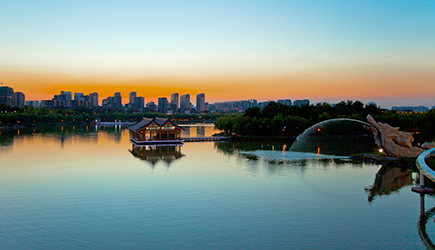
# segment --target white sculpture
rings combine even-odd
[[[410,133],[401,131],[400,132],[399,127],[392,127],[388,124],[384,124],[380,122],[376,122],[371,115],[366,116],[368,121],[372,126],[367,127],[373,132],[376,144],[382,149],[384,154],[391,156],[400,157],[417,157],[424,151],[431,148],[435,147],[434,143],[427,143],[423,144],[423,148],[412,146],[412,143],[414,139]]]

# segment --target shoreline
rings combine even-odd
[[[384,165],[392,165],[400,167],[407,168],[416,169],[416,159],[418,158],[407,157],[409,158],[404,157],[402,158],[390,156],[388,156],[372,153],[361,153],[357,154],[354,154],[349,156],[350,159],[363,162],[379,164]]]

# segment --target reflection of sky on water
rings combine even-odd
[[[51,133],[47,130],[16,134],[9,150],[1,154],[0,177],[0,206],[2,210],[0,217],[2,247],[13,249],[26,248],[48,249],[85,248],[92,246],[104,248],[176,248],[283,249],[404,249],[420,249],[424,247],[416,231],[419,197],[405,187],[381,196],[371,203],[367,202],[367,192],[364,188],[372,185],[381,165],[358,163],[341,159],[319,159],[315,158],[286,160],[252,154],[260,149],[276,149],[271,153],[282,154],[283,144],[265,143],[257,146],[247,142],[248,149],[237,148],[238,143],[216,142],[186,143],[179,149],[183,156],[171,162],[170,169],[165,161],[156,161],[154,167],[129,153],[132,148],[128,130],[111,128],[74,127],[54,128]],[[427,207],[433,207],[435,203],[434,197],[426,196]]]
[[[211,136],[216,133],[220,132],[219,130],[215,129],[213,125],[211,124],[193,124],[189,125],[181,125],[181,127],[185,130],[182,130],[182,137],[207,137]]]
[[[253,156],[265,158],[269,159],[280,160],[282,159],[283,161],[288,160],[315,159],[340,159],[349,158],[347,157],[339,156],[327,155],[312,153],[303,152],[285,151],[277,151],[261,150],[257,150],[255,151],[251,151],[247,152],[245,151],[241,151],[240,154],[250,155]]]
[[[426,199],[430,197],[431,195],[420,194],[420,216],[418,221],[417,224],[418,233],[426,249],[435,249],[435,243],[434,245],[435,239],[434,240],[435,235],[435,206],[430,209],[426,210],[426,206],[425,204]]]

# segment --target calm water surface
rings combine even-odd
[[[264,143],[243,145],[230,142],[208,142],[186,143],[181,147],[147,148],[136,148],[129,142],[129,130],[110,127],[79,126],[42,128],[0,133],[0,249],[420,249],[431,248],[435,229],[432,212],[435,204],[433,195],[422,198],[409,190],[417,177],[412,171],[372,164],[352,162],[346,159],[334,159],[305,156],[287,150],[291,145]],[[209,136],[216,132],[211,125],[186,127],[183,136]]]

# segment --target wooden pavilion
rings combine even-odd
[[[183,143],[183,139],[181,137],[181,131],[184,129],[173,123],[169,119],[161,118],[144,118],[143,120],[128,128],[132,131],[130,139],[134,142],[139,145],[164,144],[172,144]]]

